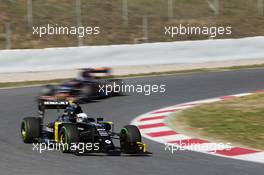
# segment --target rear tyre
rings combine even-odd
[[[59,136],[60,143],[62,143],[62,152],[65,153],[69,153],[73,151],[71,151],[72,146],[76,146],[79,141],[79,132],[77,128],[77,126],[73,125],[65,125],[60,129]],[[75,147],[74,149],[76,149]]]
[[[28,118],[24,118],[21,123],[21,136],[24,143],[33,143],[37,141],[40,138],[41,134],[41,118],[31,117],[26,117]]]
[[[120,134],[120,142],[121,150],[126,153],[137,153],[139,151],[137,142],[141,142],[141,135],[139,130],[136,126],[132,125],[127,125],[122,128]]]

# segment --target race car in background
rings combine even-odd
[[[40,112],[40,117],[27,117],[22,120],[21,125],[21,135],[24,143],[40,143],[49,145],[51,143],[59,145],[59,149],[64,153],[73,153],[77,155],[85,153],[120,153],[135,154],[146,153],[146,144],[141,142],[141,135],[139,129],[133,125],[125,125],[118,133],[114,132],[113,122],[106,122],[101,118],[96,118],[89,117],[83,112],[80,106],[67,101],[44,101],[41,110],[58,109],[58,115],[56,120],[52,122],[44,123],[45,111]],[[116,139],[120,141],[120,147],[115,146],[113,140]],[[60,110],[64,110],[64,112],[60,114]],[[76,108],[78,112],[74,112]],[[74,105],[76,107],[72,110]]]
[[[71,80],[65,81],[64,83],[57,85],[47,85],[42,88],[41,91],[39,99],[62,98],[74,98],[80,100],[90,100],[107,97],[121,95],[123,94],[121,92],[116,90],[114,85],[121,85],[122,81],[121,79],[115,79],[110,77],[112,77],[111,73],[111,69],[107,68],[85,68],[87,69],[82,69],[79,76]],[[104,76],[102,79],[102,75]]]

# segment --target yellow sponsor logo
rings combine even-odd
[[[58,142],[59,141],[58,137],[59,139],[59,125],[62,123],[60,122],[55,122],[54,127],[54,138],[55,142]]]

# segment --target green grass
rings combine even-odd
[[[84,45],[126,44],[133,43],[135,38],[139,38],[143,37],[142,26],[142,16],[147,15],[149,18],[149,42],[157,42],[185,40],[207,39],[207,36],[198,36],[190,35],[171,38],[164,35],[164,25],[170,25],[187,24],[203,26],[210,25],[213,14],[205,0],[175,0],[173,7],[174,15],[174,19],[168,19],[168,11],[167,0],[128,0],[128,10],[129,22],[128,26],[123,26],[122,11],[122,0],[103,1],[93,0],[82,0],[82,23],[86,26],[101,26],[101,34],[98,36],[93,36],[84,38]],[[5,49],[5,30],[4,25],[7,21],[11,23],[12,37],[12,48],[39,48],[52,47],[77,46],[77,37],[73,36],[52,36],[41,38],[32,35],[32,29],[27,26],[27,11],[26,0],[17,0],[12,3],[9,1],[1,1],[0,6],[0,49]],[[214,20],[217,26],[233,26],[233,34],[230,36],[220,36],[217,38],[234,38],[243,37],[264,35],[264,17],[260,17],[257,13],[256,0],[220,0],[220,15]],[[56,24],[66,26],[76,26],[75,0],[38,0],[33,2],[33,22],[35,26],[41,26],[49,24]]]
[[[210,104],[203,105],[193,108],[185,110],[170,119],[173,124],[177,127],[180,123],[183,127],[182,129],[199,136],[205,137],[232,143],[262,150],[264,150],[264,134],[263,130],[264,124],[264,93],[260,93],[260,94],[237,98],[230,100],[218,102]]]

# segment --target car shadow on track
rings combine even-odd
[[[133,153],[135,154],[124,153],[119,150],[116,151],[104,153],[88,153],[78,154],[74,153],[74,155],[79,156],[93,156],[97,157],[104,156],[114,156],[129,157],[152,157],[153,153],[149,152],[141,153]]]

